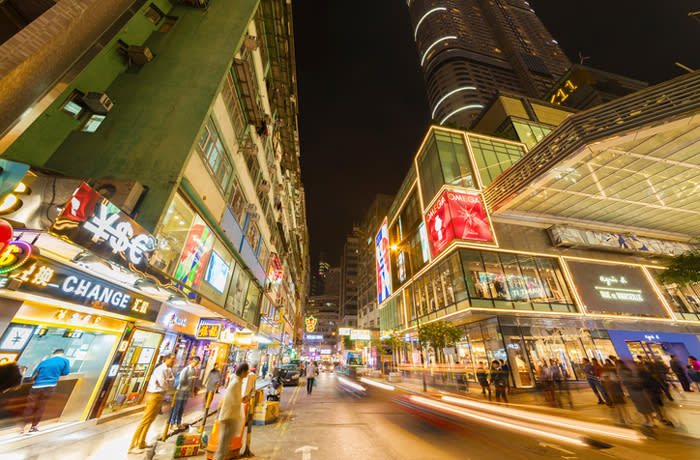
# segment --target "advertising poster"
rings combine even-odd
[[[376,259],[377,283],[378,303],[383,302],[391,293],[391,284],[389,251],[390,251],[388,227],[386,218],[385,218],[379,232],[376,237]]]
[[[480,194],[447,190],[440,196],[427,213],[425,218],[432,255],[436,256],[455,239],[490,243],[494,241],[490,228],[488,218]]]
[[[213,250],[211,253],[210,259],[205,277],[205,280],[220,293],[224,293],[230,269],[229,265]]]
[[[185,285],[195,288],[199,286],[204,273],[204,269],[207,265],[214,241],[211,230],[207,227],[201,217],[197,216],[190,230],[177,267],[174,275],[175,279]]]

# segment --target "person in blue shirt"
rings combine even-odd
[[[34,382],[29,394],[27,404],[24,415],[25,422],[22,432],[24,432],[27,424],[31,423],[30,433],[37,432],[37,426],[41,419],[48,402],[56,388],[59,378],[70,373],[70,364],[69,360],[65,358],[63,349],[56,349],[53,353],[51,357],[39,363],[32,376]]]

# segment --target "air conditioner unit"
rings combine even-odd
[[[276,167],[273,165],[274,166],[269,166],[268,172],[271,177],[274,177],[277,171]]]
[[[253,51],[257,49],[258,47],[257,37],[251,35],[247,35],[244,40],[243,45],[244,49],[248,51]]]
[[[257,209],[257,207],[255,203],[247,203],[245,207],[245,212],[248,213],[255,213]]]
[[[261,216],[257,213],[251,213],[249,217],[249,222],[253,223],[257,223],[259,221],[260,217]]]
[[[249,156],[253,156],[257,155],[258,151],[258,147],[256,143],[251,142],[246,144],[245,144],[241,147],[241,151],[244,155]]]
[[[111,100],[105,93],[95,92],[88,92],[83,98],[83,102],[90,111],[97,114],[107,114],[112,108],[114,104]]]
[[[264,192],[262,193],[267,193],[270,191],[271,187],[270,183],[264,179],[260,181],[257,187],[259,191]]]
[[[284,191],[284,185],[280,183],[279,183],[275,185],[275,193],[283,193]]]
[[[132,45],[128,47],[127,51],[129,59],[135,64],[139,66],[144,65],[149,62],[153,59],[153,55],[150,49],[145,46],[140,46]]]
[[[100,178],[92,187],[127,214],[132,214],[139,200],[146,191],[145,187],[137,181],[120,180],[109,178]]]

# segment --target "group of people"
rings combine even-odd
[[[486,367],[486,363],[480,362],[476,373],[477,379],[482,389],[482,394],[490,400],[492,399],[491,385],[493,385],[495,390],[495,395],[496,401],[508,402],[507,398],[508,378],[509,375],[507,362],[500,360],[493,360],[489,368]]]
[[[536,368],[536,373],[539,385],[545,399],[550,405],[558,407],[564,407],[562,397],[566,397],[569,408],[573,408],[573,402],[568,382],[569,378],[569,372],[566,365],[565,365],[555,358],[550,358],[549,360],[543,359],[539,362]]]
[[[583,364],[583,369],[590,387],[598,399],[598,404],[605,404],[614,408],[621,424],[629,423],[630,419],[626,406],[627,396],[632,402],[635,408],[644,418],[644,425],[650,427],[655,425],[655,415],[662,424],[673,426],[672,422],[667,418],[664,409],[664,400],[674,401],[669,388],[674,385],[672,373],[681,384],[683,391],[693,391],[690,387],[686,371],[676,356],[671,356],[670,366],[660,359],[651,359],[639,355],[631,365],[612,355],[601,364],[596,358],[590,360],[584,357]],[[700,363],[695,357],[690,356],[688,370],[700,369]]]

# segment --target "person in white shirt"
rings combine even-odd
[[[223,460],[228,457],[229,448],[232,436],[241,434],[243,427],[244,417],[242,404],[249,400],[249,394],[243,395],[243,382],[249,374],[249,368],[248,364],[244,362],[239,365],[225,392],[218,416],[218,431],[219,435],[218,444],[213,460]]]
[[[155,368],[149,381],[146,394],[144,398],[145,406],[142,418],[136,430],[132,439],[129,451],[131,452],[149,447],[146,443],[146,436],[151,425],[157,416],[163,401],[165,394],[173,391],[175,378],[172,368],[175,362],[176,355],[172,353],[166,356],[161,364]]]
[[[318,373],[318,370],[314,362],[308,362],[306,369],[306,374],[305,372],[307,383],[307,393],[309,396],[312,392],[315,377]]]

